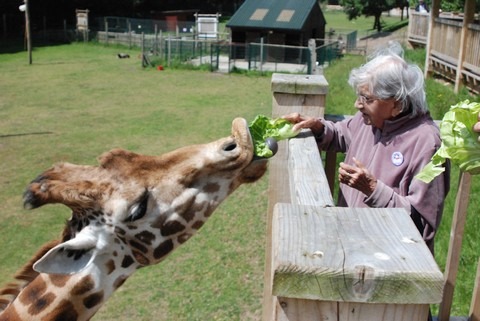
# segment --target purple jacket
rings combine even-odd
[[[445,173],[427,184],[413,177],[430,161],[432,156],[441,145],[439,130],[430,115],[422,115],[412,119],[407,115],[393,121],[386,121],[383,130],[365,124],[361,113],[357,112],[354,117],[340,122],[323,121],[325,127],[324,132],[319,141],[319,147],[323,150],[333,150],[339,152],[346,152],[345,163],[354,165],[353,156],[364,164],[369,171],[377,178],[377,187],[369,198],[363,193],[344,184],[340,184],[338,206],[387,208],[402,207],[409,211],[414,222],[429,247],[433,253],[433,239],[441,219],[445,198],[449,190],[450,170],[448,162]]]

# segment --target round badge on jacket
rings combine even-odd
[[[402,153],[397,151],[397,152],[392,153],[391,158],[392,163],[396,166],[398,166],[402,165],[404,161],[404,157]]]

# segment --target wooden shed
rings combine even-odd
[[[231,29],[231,39],[233,43],[240,44],[259,43],[263,40],[263,43],[272,45],[295,46],[308,46],[309,39],[324,39],[326,22],[318,0],[246,0],[227,23],[227,27]]]

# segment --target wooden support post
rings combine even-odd
[[[310,54],[310,65],[308,69],[309,69],[309,74],[313,74],[313,75],[322,73],[320,72],[322,67],[317,66],[317,60],[316,47],[316,43],[315,39],[309,39],[308,44],[308,46]]]
[[[451,308],[459,263],[464,230],[470,193],[471,179],[471,175],[465,172],[461,172],[459,180],[459,186],[456,199],[454,214],[452,221],[449,246],[445,271],[445,282],[443,298],[439,308],[438,321],[448,321],[450,317]]]
[[[24,0],[25,6],[25,26],[26,38],[28,55],[28,59],[30,66],[33,62],[32,57],[32,41],[31,36],[30,9],[29,0]]]
[[[477,269],[475,285],[473,292],[472,298],[469,315],[469,320],[472,321],[480,321],[480,258],[477,264]]]
[[[435,19],[439,17],[440,7],[440,0],[432,0],[430,13],[429,26],[426,47],[426,59],[424,68],[424,77],[427,78],[431,71],[430,68],[430,60],[431,50],[433,39],[433,34],[435,26]]]
[[[465,1],[465,5],[462,29],[460,37],[460,47],[459,51],[457,64],[456,69],[456,73],[454,91],[456,94],[459,91],[462,77],[462,72],[464,68],[463,65],[467,45],[468,33],[468,28],[469,24],[473,22],[474,18],[475,8],[475,1]]]
[[[306,201],[298,200],[294,190],[295,179],[307,178],[322,181],[322,176],[316,174],[324,172],[318,150],[314,138],[310,135],[305,143],[295,139],[279,142],[279,152],[269,161],[269,206],[267,215],[266,252],[265,275],[263,311],[263,320],[273,320],[277,301],[272,295],[271,244],[272,237],[271,232],[271,225],[273,213],[273,208],[277,202],[292,202],[301,204]],[[272,92],[273,96],[272,107],[272,117],[279,117],[288,113],[297,112],[306,115],[320,117],[324,115],[325,98],[328,90],[328,84],[323,75],[308,75],[272,74]],[[318,196],[319,192],[326,191],[321,189],[313,190],[321,185],[328,186],[328,184],[320,184],[305,184],[304,187],[311,189],[309,201],[322,206],[333,206],[333,201],[329,193],[323,196]],[[290,144],[308,144],[300,147],[305,153],[305,157],[298,157],[296,167],[301,173],[290,175],[288,165]],[[313,171],[308,172],[302,162],[309,165]],[[309,154],[314,158],[314,163],[309,161]],[[308,131],[301,135],[308,135]]]

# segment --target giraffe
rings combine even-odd
[[[32,181],[24,193],[24,204],[26,208],[36,208],[47,204],[60,203],[70,208],[73,214],[67,222],[59,240],[51,241],[38,251],[26,265],[18,271],[15,277],[16,281],[0,290],[0,321],[29,320],[52,321],[79,321],[91,319],[101,306],[137,269],[159,263],[175,249],[194,235],[211,215],[217,206],[241,184],[255,182],[266,172],[268,160],[254,157],[252,140],[245,118],[235,118],[232,123],[232,135],[207,144],[185,147],[157,156],[147,156],[120,149],[116,149],[99,156],[99,166],[85,166],[63,163],[55,165]]]

